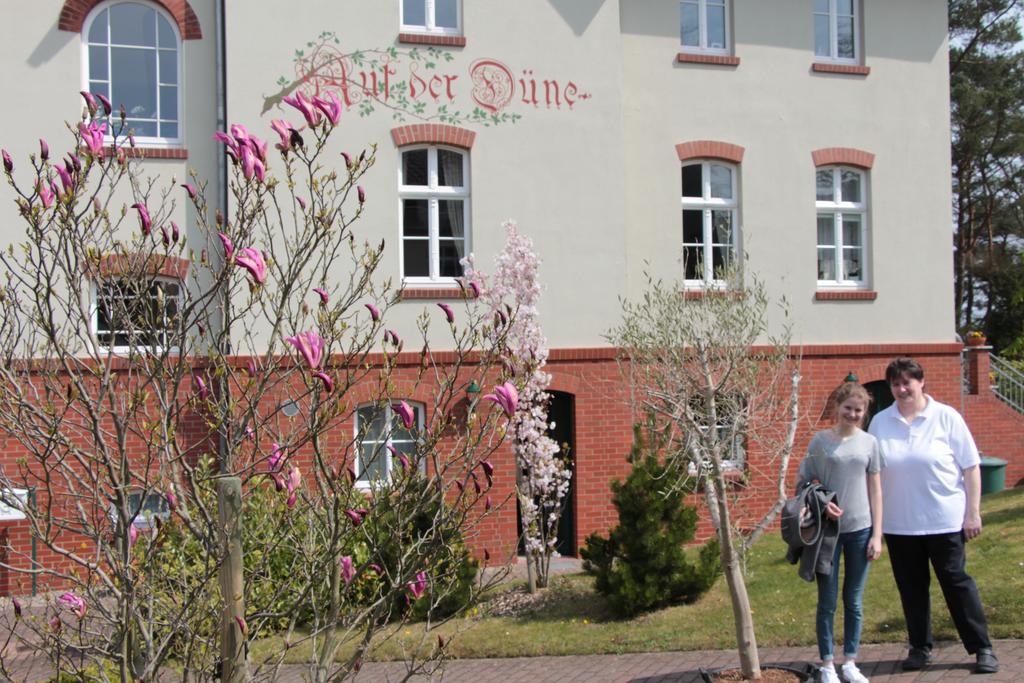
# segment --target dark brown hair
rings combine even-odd
[[[887,383],[891,384],[896,380],[903,377],[915,379],[919,381],[923,381],[925,375],[923,367],[914,359],[907,357],[901,357],[894,360],[887,366],[885,376]]]

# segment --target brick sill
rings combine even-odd
[[[161,159],[184,160],[188,159],[188,150],[184,148],[139,147],[124,146],[119,148],[124,151],[125,155],[130,158]],[[104,156],[114,156],[116,152],[112,146],[108,146],[104,148]]]
[[[401,300],[446,299],[470,299],[474,298],[471,291],[468,289],[464,290],[456,286],[450,287],[418,288],[411,288],[407,287],[400,290],[400,296]]]
[[[685,300],[700,300],[706,297],[728,297],[735,298],[739,296],[737,292],[725,289],[687,289],[679,292],[679,295]]]
[[[466,36],[422,34],[418,33],[399,33],[398,38],[398,43],[411,44],[430,45],[446,47],[465,47],[467,43]]]
[[[814,298],[819,301],[874,301],[877,297],[877,292],[872,290],[852,290],[848,291],[817,291]]]
[[[740,63],[740,58],[735,56],[703,54],[698,53],[678,52],[676,58],[677,63],[690,63],[707,64],[725,66],[738,66]]]
[[[866,76],[870,74],[870,67],[858,65],[852,65],[816,62],[812,64],[812,71],[822,73],[829,73]]]

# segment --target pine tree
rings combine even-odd
[[[686,556],[685,544],[694,538],[697,519],[695,508],[683,504],[687,490],[672,484],[676,479],[659,459],[656,448],[648,449],[641,426],[636,426],[630,458],[634,468],[624,482],[614,481],[612,501],[619,514],[619,523],[606,538],[596,533],[589,535],[581,552],[586,570],[596,576],[596,589],[608,598],[610,606],[618,615],[629,616],[679,601],[690,602],[698,598],[711,587],[719,572],[719,551],[716,542],[709,542],[701,549],[697,563],[691,563]]]

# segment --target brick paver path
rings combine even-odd
[[[701,679],[698,669],[734,666],[739,662],[734,651],[692,651],[635,654],[464,660],[455,660],[447,663],[444,670],[433,677],[421,676],[411,679],[419,683],[430,681],[449,683],[698,683]],[[1000,673],[982,676],[971,674],[973,657],[968,656],[959,643],[939,643],[934,652],[934,663],[921,672],[901,672],[899,664],[905,654],[904,647],[896,644],[862,645],[860,667],[873,683],[914,683],[964,681],[975,683],[1024,682],[1024,640],[1000,640],[995,642],[995,650],[1001,665]],[[762,664],[802,665],[816,657],[815,647],[760,648]],[[403,663],[367,663],[356,678],[356,683],[386,683],[404,680]],[[15,666],[18,681],[41,681],[47,678],[45,665],[23,651],[18,654]],[[297,683],[307,680],[303,666],[289,666],[277,680],[283,683]],[[162,677],[170,682],[174,677]]]

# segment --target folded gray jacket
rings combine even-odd
[[[836,502],[836,494],[819,484],[807,483],[799,486],[797,495],[787,500],[783,508],[781,518],[781,530],[783,539],[788,545],[786,559],[792,564],[799,562],[798,575],[806,581],[815,581],[815,574],[831,575],[833,567],[833,557],[839,533],[838,522],[830,518],[825,512],[828,502]]]

